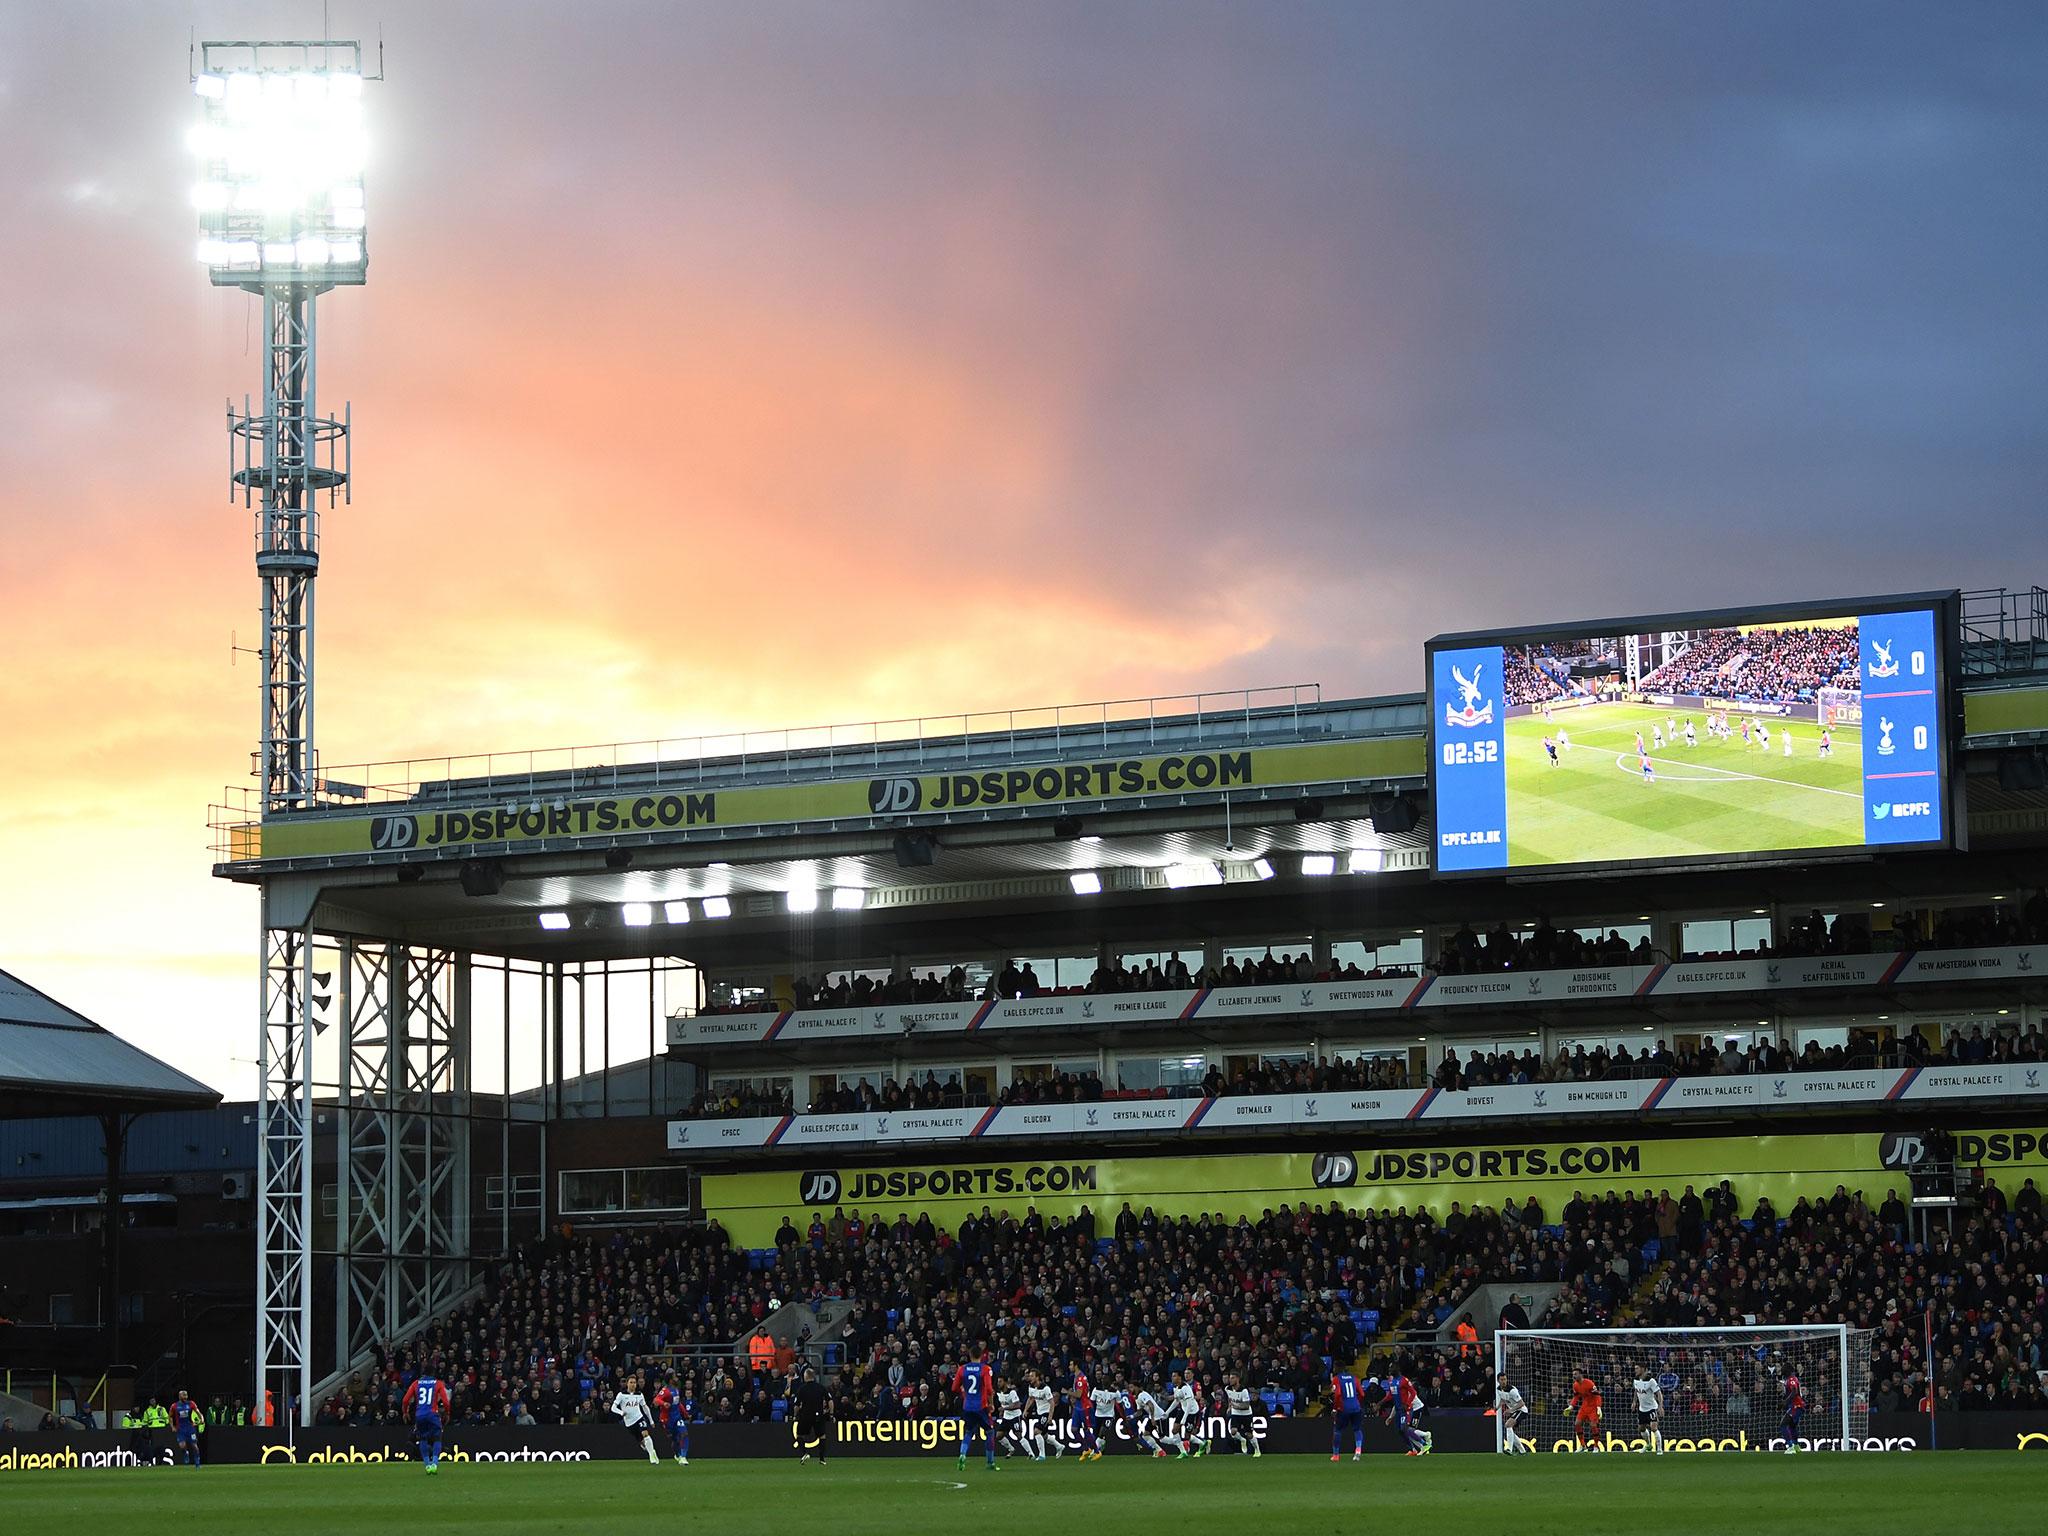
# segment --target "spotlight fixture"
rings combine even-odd
[[[732,913],[731,899],[723,895],[703,897],[702,904],[704,916],[709,919],[722,919],[730,917]]]
[[[1083,896],[1099,894],[1102,889],[1102,881],[1099,873],[1094,871],[1079,871],[1069,874],[1070,885],[1075,895]]]
[[[662,907],[664,920],[671,925],[687,924],[691,919],[688,900],[676,899],[663,902]]]
[[[1301,875],[1311,877],[1326,877],[1334,874],[1336,865],[1335,855],[1327,853],[1312,853],[1301,856]]]
[[[621,910],[622,919],[625,925],[631,927],[647,927],[653,923],[653,905],[647,902],[631,902],[625,904]]]
[[[571,921],[568,913],[563,911],[544,911],[539,914],[538,922],[542,929],[556,932],[568,930],[571,926]]]

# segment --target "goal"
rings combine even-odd
[[[1819,725],[1839,727],[1860,727],[1862,720],[1862,696],[1860,691],[1829,686],[1817,691],[1817,716]]]
[[[1527,1411],[1517,1433],[1538,1451],[1573,1451],[1583,1440],[1603,1451],[1635,1453],[1650,1450],[1648,1426],[1639,1414],[1634,1380],[1656,1379],[1662,1390],[1661,1434],[1667,1450],[1785,1451],[1783,1380],[1795,1375],[1806,1404],[1793,1447],[1800,1450],[1853,1450],[1869,1435],[1870,1332],[1838,1324],[1634,1329],[1503,1330],[1495,1335],[1495,1365],[1522,1394]],[[1581,1430],[1573,1406],[1573,1383],[1589,1377],[1601,1396],[1598,1434]],[[1504,1429],[1496,1418],[1496,1447],[1503,1443]]]

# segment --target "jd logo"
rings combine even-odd
[[[917,811],[922,805],[922,782],[914,778],[872,779],[867,789],[872,814],[901,814]]]
[[[817,1206],[836,1204],[841,1197],[841,1179],[837,1172],[829,1171],[810,1171],[801,1175],[799,1200],[803,1204]]]
[[[379,851],[400,850],[412,847],[417,840],[417,822],[412,816],[390,816],[372,818],[371,837],[373,849]]]
[[[1348,1188],[1356,1183],[1358,1171],[1356,1158],[1348,1153],[1324,1153],[1315,1155],[1312,1165],[1312,1184],[1318,1188]]]
[[[1889,1132],[1882,1137],[1879,1152],[1880,1166],[1887,1168],[1910,1169],[1919,1165],[1925,1157],[1925,1147],[1922,1137],[1917,1133]]]

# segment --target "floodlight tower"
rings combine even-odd
[[[314,592],[319,560],[319,501],[347,497],[350,467],[348,414],[322,416],[316,407],[316,299],[322,292],[366,281],[362,49],[355,41],[202,42],[190,77],[203,113],[189,140],[199,164],[200,259],[214,284],[261,296],[266,356],[261,404],[229,405],[231,490],[256,509],[256,562],[262,594],[261,665],[262,713],[257,767],[263,818],[313,808],[319,791],[314,738]],[[312,1027],[317,998],[307,902],[290,903],[267,882],[263,894],[259,1052],[256,1400],[309,1423],[312,1356]]]

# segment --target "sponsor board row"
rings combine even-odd
[[[1311,1151],[1245,1153],[1210,1151],[1171,1154],[970,1161],[877,1161],[872,1154],[849,1153],[849,1162],[816,1161],[809,1168],[705,1173],[699,1181],[701,1209],[743,1247],[773,1247],[786,1217],[802,1232],[813,1215],[843,1207],[883,1221],[920,1211],[948,1231],[970,1213],[1036,1210],[1046,1218],[1092,1213],[1103,1233],[1121,1205],[1167,1217],[1258,1218],[1285,1205],[1330,1201],[1355,1211],[1431,1210],[1441,1219],[1455,1200],[1473,1208],[1537,1200],[1552,1221],[1575,1194],[1622,1190],[1702,1190],[1726,1180],[1744,1210],[1767,1198],[1782,1212],[1845,1187],[1876,1206],[1929,1156],[1925,1137],[1915,1130],[1882,1133],[1608,1136],[1571,1141],[1477,1141],[1393,1146],[1335,1140]],[[2028,1178],[2048,1182],[2048,1126],[1957,1129],[1955,1157],[2013,1195]]]
[[[1205,1135],[1235,1131],[1340,1129],[1400,1123],[1600,1115],[1676,1116],[1690,1112],[1906,1106],[1997,1098],[2048,1101],[2048,1065],[1897,1069],[1697,1078],[1650,1078],[1599,1082],[1510,1085],[1464,1090],[1399,1090],[1017,1106],[883,1113],[801,1114],[776,1117],[671,1120],[666,1141],[670,1153],[703,1155],[747,1149],[1125,1135]]]
[[[952,1459],[959,1452],[959,1418],[828,1421],[817,1438],[799,1441],[790,1426],[706,1423],[691,1427],[692,1460],[793,1459],[807,1446],[832,1456]],[[390,1428],[273,1430],[243,1428],[212,1431],[204,1438],[206,1465],[282,1468],[391,1465],[418,1460],[412,1440]],[[1899,1413],[1872,1413],[1866,1432],[1844,1444],[1821,1433],[1799,1441],[1800,1448],[1813,1451],[1914,1452],[1931,1449],[1978,1449],[2048,1453],[2048,1415],[2012,1411],[1927,1416]],[[641,1460],[638,1442],[612,1426],[451,1429],[443,1448],[442,1463],[454,1475],[499,1464],[539,1465]],[[109,1471],[173,1465],[171,1449],[160,1443],[142,1452],[121,1432],[16,1434],[0,1444],[0,1476],[41,1472]],[[1256,1417],[1253,1431],[1266,1454],[1327,1455],[1331,1444],[1327,1419]],[[1679,1455],[1782,1452],[1783,1442],[1761,1424],[1732,1434],[1687,1436],[1672,1426],[1666,1448]],[[1477,1414],[1448,1412],[1429,1416],[1437,1453],[1493,1453],[1495,1446],[1494,1420]],[[1397,1431],[1373,1418],[1366,1425],[1368,1454],[1399,1455],[1403,1444]],[[1205,1427],[1220,1454],[1239,1454],[1224,1420],[1213,1417]],[[1610,1453],[1645,1453],[1642,1439],[1610,1434],[1602,1449]],[[1537,1436],[1534,1443],[1544,1453],[1573,1454],[1569,1435]],[[1118,1431],[1109,1455],[1143,1455]],[[1071,1430],[1062,1423],[1057,1430],[1071,1446]]]
[[[820,780],[806,783],[723,787],[698,781],[636,792],[542,799],[525,796],[446,809],[406,810],[401,803],[380,814],[310,815],[229,828],[230,860],[427,852],[689,831],[702,828],[831,823],[922,814],[981,813],[993,808],[1049,808],[1227,790],[1277,789],[1419,777],[1424,767],[1421,739],[1392,737],[1015,765],[973,772]]]
[[[1781,990],[1826,990],[1920,985],[1961,980],[2033,980],[2048,972],[2048,957],[2027,946],[1794,959],[1753,959],[1373,980],[1321,982],[830,1010],[805,1009],[671,1018],[669,1044],[687,1046],[1055,1028],[1076,1030],[1226,1019],[1330,1015],[1487,1006],[1501,1008],[1626,998],[1670,999]]]

